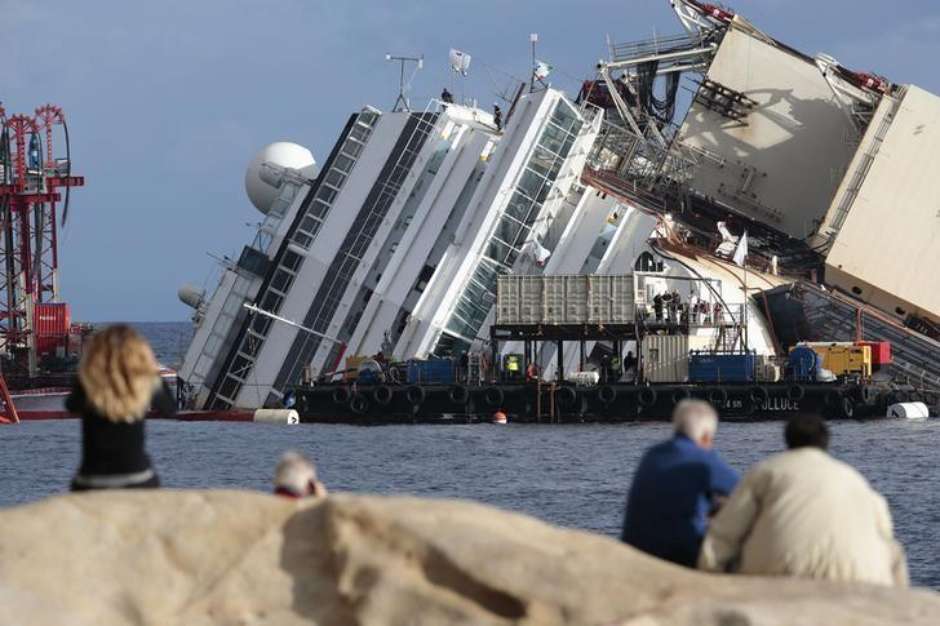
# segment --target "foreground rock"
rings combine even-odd
[[[230,624],[614,624],[648,626],[672,624],[737,626],[758,625],[940,624],[940,596],[934,593],[795,581],[708,576],[668,565],[604,537],[554,528],[533,519],[470,503],[396,498],[336,496],[312,507],[256,493],[158,491],[70,495],[0,512],[0,624],[40,626],[119,624],[175,625]]]

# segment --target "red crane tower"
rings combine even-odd
[[[66,218],[70,188],[84,185],[84,178],[71,175],[70,148],[65,118],[60,107],[48,104],[38,108],[33,116],[19,114],[7,117],[0,108],[0,352],[4,374],[37,374],[41,357],[67,345],[70,324],[67,305],[60,302],[58,289],[57,204],[62,202],[62,219]],[[61,126],[65,140],[65,157],[55,158],[53,137],[56,126]],[[45,133],[45,147],[40,136]]]

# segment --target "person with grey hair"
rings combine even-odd
[[[635,473],[628,497],[621,539],[627,544],[657,557],[691,568],[695,567],[710,517],[719,499],[727,497],[734,489],[739,479],[738,473],[727,465],[712,448],[718,423],[717,413],[711,405],[701,400],[683,400],[676,405],[673,416],[674,436],[668,440],[655,445],[645,452]]]
[[[301,454],[293,451],[288,451],[283,454],[276,468],[274,480],[274,494],[290,498],[323,497],[327,495],[326,487],[317,479],[316,470],[312,462]]]

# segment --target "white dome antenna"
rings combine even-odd
[[[316,162],[311,152],[307,148],[295,143],[282,141],[270,144],[257,153],[248,166],[245,177],[246,192],[253,205],[263,214],[267,214],[277,197],[285,178],[284,173],[295,169],[302,177],[313,178],[316,170]]]

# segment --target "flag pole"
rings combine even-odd
[[[538,33],[530,33],[531,53],[531,63],[530,78],[529,93],[533,92],[534,88],[536,65],[536,45],[538,41]]]
[[[749,352],[749,339],[748,316],[748,304],[749,300],[748,279],[747,255],[745,255],[744,262],[744,303],[743,318],[744,326],[743,330],[744,346],[744,350],[746,354]]]

